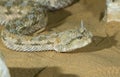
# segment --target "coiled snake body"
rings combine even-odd
[[[81,25],[81,27],[77,29],[72,29],[64,32],[47,34],[43,34],[36,36],[27,36],[39,30],[42,31],[46,28],[47,22],[47,18],[46,7],[48,10],[52,10],[59,9],[65,7],[69,5],[74,1],[72,0],[24,0],[15,1],[17,0],[1,0],[0,3],[0,8],[3,9],[0,13],[0,24],[5,26],[1,33],[3,43],[9,48],[13,50],[20,51],[38,51],[49,50],[53,50],[61,52],[65,52],[73,50],[85,46],[91,42],[92,35],[91,34],[84,26],[82,22]]]

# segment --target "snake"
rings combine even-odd
[[[5,45],[7,48],[18,51],[43,51],[54,50],[58,52],[66,52],[74,50],[85,46],[92,42],[92,33],[85,28],[83,23],[82,21],[79,28],[71,29],[66,31],[60,32],[54,32],[47,34],[42,34],[35,36],[31,36],[31,34],[33,34],[38,31],[42,32],[43,31],[45,30],[47,25],[48,19],[47,11],[50,10],[57,10],[64,7],[68,6],[74,2],[74,0],[24,0],[26,1],[22,0],[17,1],[15,0],[1,0],[0,3],[0,9],[4,9],[0,12],[0,24],[3,25],[4,25],[4,27],[1,32],[1,37],[2,41]]]

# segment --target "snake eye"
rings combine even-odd
[[[79,36],[78,38],[77,36],[77,39],[81,39],[82,37],[83,36]]]

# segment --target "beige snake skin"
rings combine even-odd
[[[41,51],[54,50],[58,52],[67,52],[83,47],[87,45],[91,42],[92,36],[92,35],[84,26],[82,21],[81,26],[82,27],[75,29],[73,29],[66,31],[58,33],[52,32],[54,33],[48,34],[41,34],[37,36],[28,36],[39,30],[42,31],[46,28],[47,22],[47,16],[46,9],[55,8],[55,9],[59,9],[69,5],[74,1],[72,0],[24,0],[15,1],[17,0],[1,0],[0,8],[4,10],[0,12],[0,24],[5,26],[1,33],[3,43],[10,49],[18,51]]]
[[[26,36],[13,34],[9,32],[5,29],[4,31],[3,29],[1,34],[3,43],[10,49],[18,51],[43,51],[54,50],[58,52],[68,52],[76,49],[79,48],[83,47],[89,44],[89,42],[90,44],[92,40],[92,36],[91,32],[90,32],[85,28],[83,24],[81,24],[81,27],[76,29],[73,29],[66,31],[58,33],[44,34],[42,36],[42,34],[38,36]]]

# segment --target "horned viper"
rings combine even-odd
[[[78,29],[73,29],[57,33],[55,32],[48,34],[41,34],[37,36],[29,36],[29,34],[33,33],[39,30],[42,31],[44,30],[47,24],[47,17],[46,8],[51,10],[56,9],[62,8],[66,6],[67,6],[73,2],[73,0],[24,0],[26,1],[22,0],[17,1],[15,0],[1,0],[0,3],[0,8],[4,10],[0,12],[0,23],[1,25],[5,25],[5,28],[2,30],[1,35],[2,36],[1,38],[4,44],[9,48],[13,50],[20,51],[37,51],[54,50],[60,52],[65,52],[73,50],[79,48],[83,47],[91,43],[92,34],[85,28],[83,22],[81,22],[81,27],[77,28]]]

